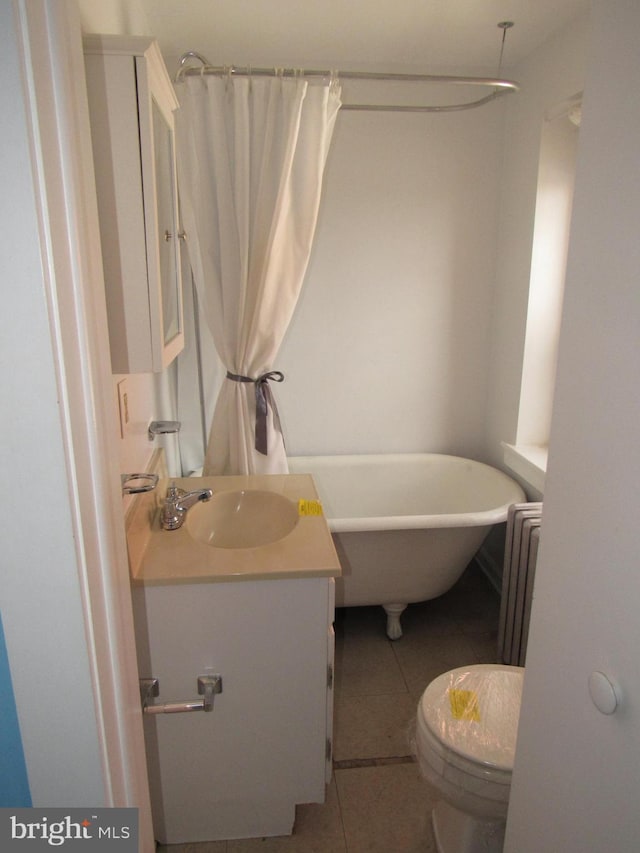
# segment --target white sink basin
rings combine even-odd
[[[197,504],[188,511],[185,525],[190,535],[198,541],[216,548],[237,549],[260,547],[277,541],[288,535],[298,523],[299,516],[297,505],[286,497],[275,492],[251,489],[215,492],[209,501]]]

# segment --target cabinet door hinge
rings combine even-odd
[[[326,761],[329,762],[332,760],[332,740],[331,738],[327,738],[326,743]]]

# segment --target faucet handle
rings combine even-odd
[[[196,502],[209,500],[212,496],[212,490],[207,488],[187,492],[177,487],[174,481],[168,488],[165,500],[161,512],[161,522],[164,529],[171,530],[178,529],[182,524],[187,512]]]
[[[177,500],[185,494],[184,490],[176,486],[175,482],[172,482],[168,487],[166,496],[167,500]]]
[[[184,493],[182,489],[178,488],[174,481],[168,486],[166,496],[161,511],[161,522],[164,529],[173,530],[181,526],[182,520],[182,515],[179,511],[177,506],[180,499]]]

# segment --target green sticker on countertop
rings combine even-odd
[[[449,697],[452,715],[455,719],[479,722],[480,716],[478,706],[478,697],[476,691],[457,689],[449,689]]]
[[[299,516],[323,516],[323,510],[321,502],[317,500],[299,499],[298,506]]]

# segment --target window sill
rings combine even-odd
[[[548,450],[547,446],[519,445],[511,445],[503,442],[502,445],[504,453],[503,457],[505,465],[527,484],[542,494],[544,490]]]

